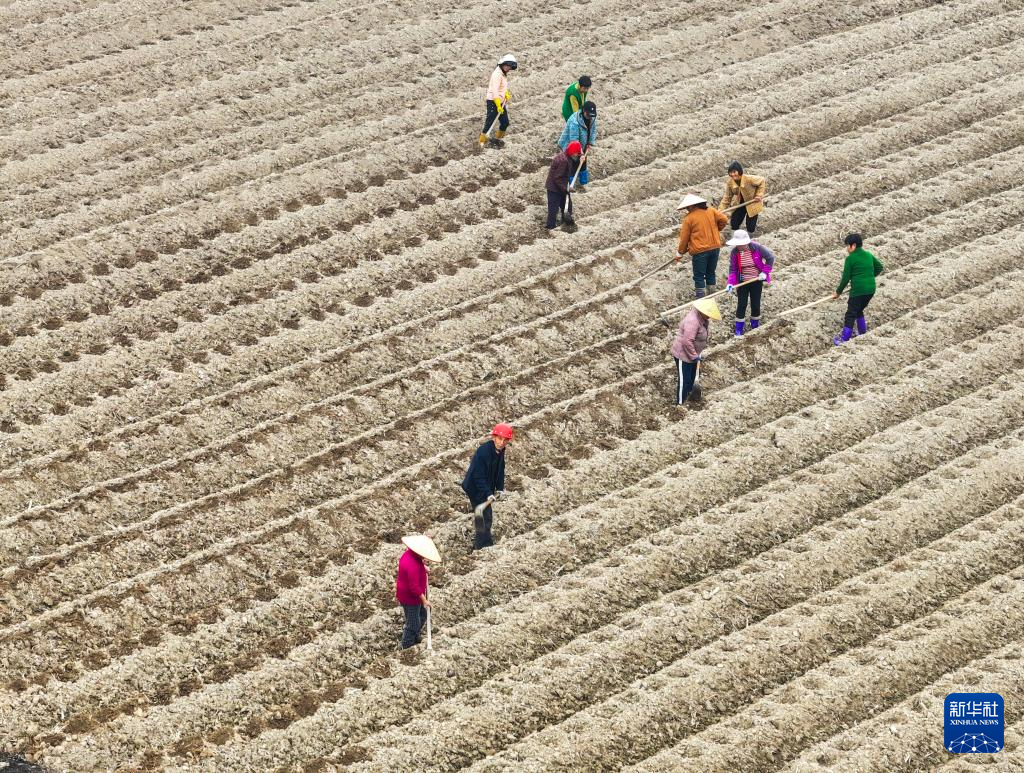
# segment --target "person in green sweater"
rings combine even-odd
[[[882,273],[883,265],[874,255],[863,248],[862,236],[858,233],[851,233],[844,238],[847,251],[843,272],[840,282],[832,298],[837,299],[849,283],[850,293],[844,318],[844,326],[840,335],[833,338],[834,345],[838,346],[852,338],[855,322],[859,336],[868,332],[864,312],[876,290],[876,277]]]
[[[582,109],[589,91],[592,85],[592,81],[590,77],[586,75],[581,75],[577,81],[572,84],[566,89],[563,101],[562,110],[563,119],[566,121],[575,113]]]

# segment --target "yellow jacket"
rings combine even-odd
[[[763,203],[752,201],[757,197],[764,197],[766,188],[765,177],[743,174],[738,183],[731,178],[727,178],[725,192],[719,206],[720,210],[727,209],[731,206],[745,202],[752,202],[746,205],[747,215],[756,216],[763,210]]]

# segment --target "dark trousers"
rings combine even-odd
[[[745,320],[748,302],[749,300],[751,320],[759,320],[761,313],[761,300],[763,288],[763,282],[758,281],[742,286],[736,288],[737,303],[736,318],[737,322]]]
[[[486,134],[490,129],[496,117],[498,121],[498,129],[503,132],[506,131],[509,125],[509,117],[507,105],[502,115],[498,116],[497,109],[492,100],[486,100],[486,114],[483,132]]]
[[[708,285],[716,285],[716,272],[720,251],[719,249],[714,249],[691,255],[694,283],[696,289],[702,290]]]
[[[565,210],[567,194],[560,191],[555,191],[547,190],[547,214],[546,227],[550,229],[556,226],[559,214],[561,214],[563,222],[571,222],[571,218],[567,218]]]
[[[873,292],[872,294],[852,296],[848,298],[847,308],[844,317],[844,327],[849,328],[853,327],[857,318],[864,316],[864,311],[873,297]]]
[[[731,213],[730,224],[732,229],[736,231],[743,223],[746,218],[746,229],[750,235],[753,235],[756,229],[758,215],[750,216],[747,212],[746,206],[742,206]]]
[[[697,367],[697,362],[688,362],[674,357],[676,365],[678,381],[677,392],[677,405],[682,405],[693,389],[693,385],[696,377]]]
[[[483,510],[482,517],[477,516],[474,510],[474,550],[476,550],[494,545],[491,531],[493,520],[492,506],[488,506]],[[476,507],[477,503],[472,506]]]
[[[427,621],[427,609],[421,604],[408,605],[402,604],[405,620],[401,643],[401,648],[406,649],[417,644]]]

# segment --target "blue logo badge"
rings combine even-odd
[[[952,693],[946,696],[944,704],[944,745],[947,751],[953,753],[994,753],[1002,750],[1004,742],[1004,700],[998,693]]]

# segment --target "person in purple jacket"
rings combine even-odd
[[[771,275],[775,262],[775,256],[767,247],[751,240],[747,231],[738,228],[726,245],[732,247],[729,259],[729,274],[726,288],[727,292],[737,294],[737,306],[735,318],[735,336],[742,336],[744,332],[748,302],[750,306],[750,330],[757,329],[760,323],[761,313],[761,300],[763,288],[771,283]]]
[[[405,621],[401,643],[401,648],[406,649],[418,643],[423,629],[427,622],[427,610],[430,606],[428,595],[428,571],[423,559],[439,562],[441,557],[432,539],[426,535],[411,535],[401,538],[407,549],[399,559],[396,581],[396,599],[403,608]]]

